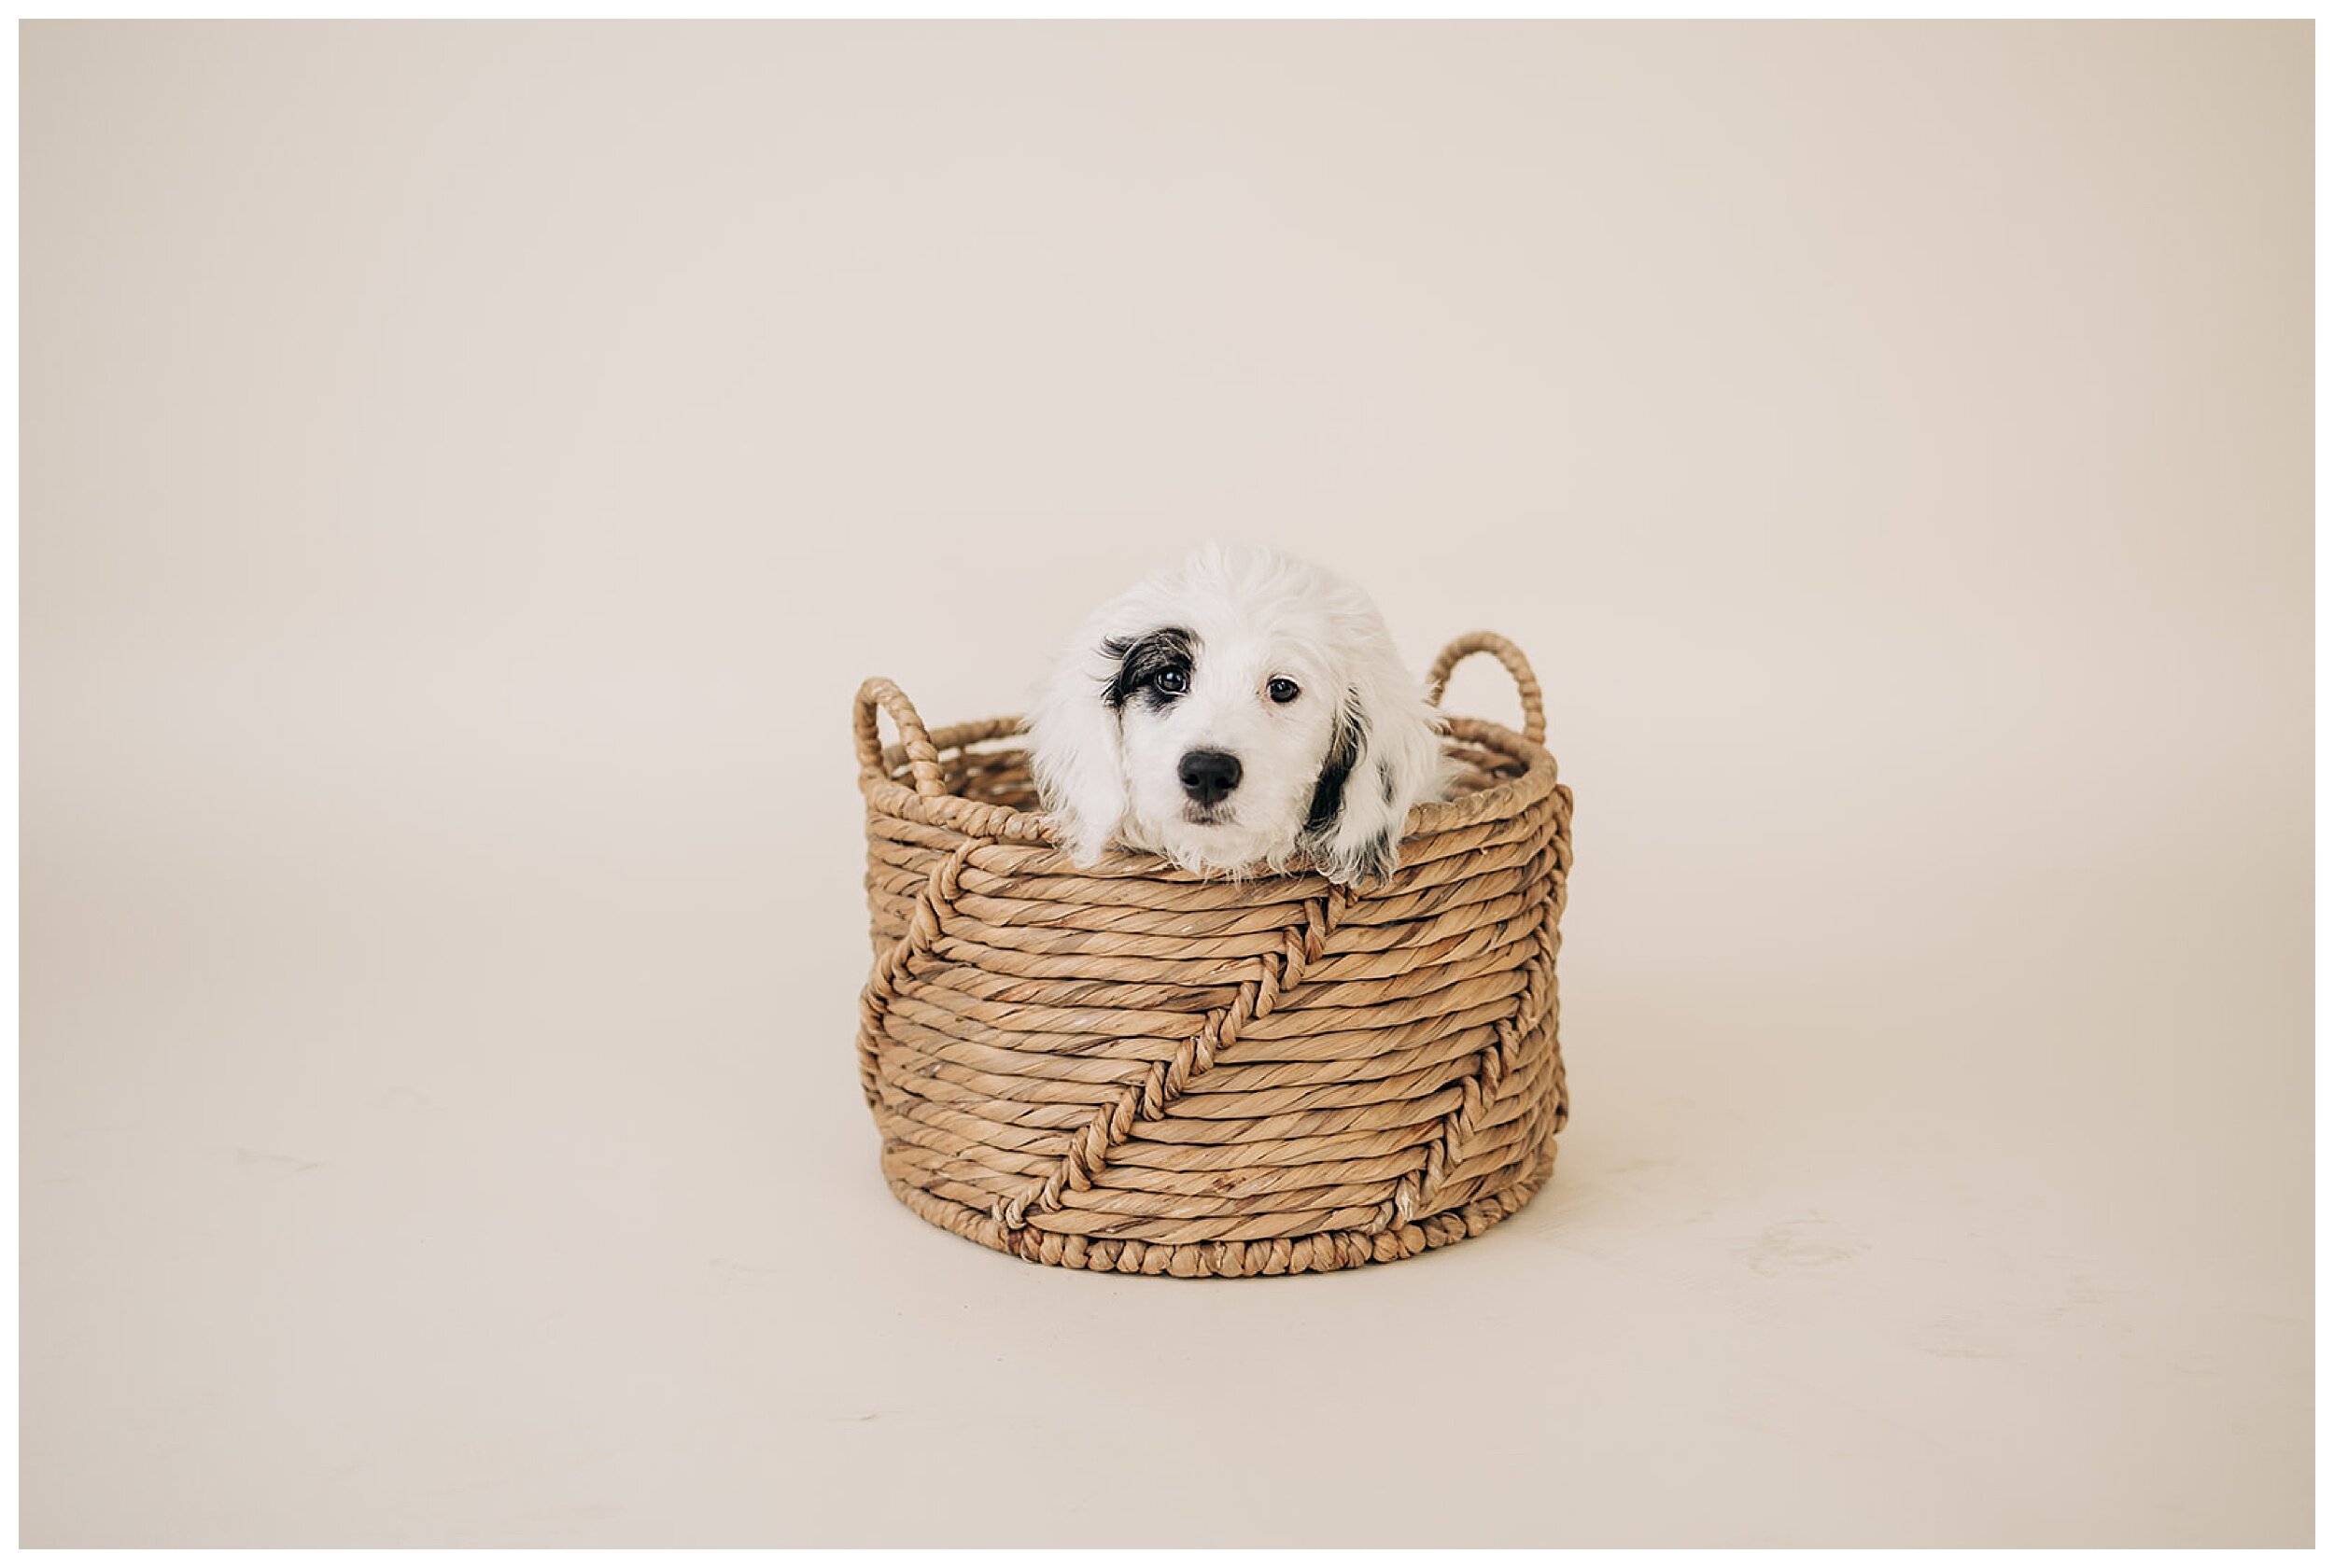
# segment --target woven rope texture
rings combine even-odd
[[[1453,798],[1414,809],[1393,877],[1349,890],[1309,873],[1243,880],[1202,878],[1129,852],[1081,871],[1052,847],[1012,719],[929,731],[897,686],[877,678],[861,688],[853,719],[866,806],[873,968],[860,1002],[859,1072],[882,1140],[882,1171],[896,1197],[931,1223],[1040,1264],[1186,1277],[1297,1273],[1394,1260],[1478,1234],[1525,1203],[1548,1178],[1568,1105],[1557,1032],[1555,965],[1570,852],[1571,797],[1545,749],[1541,692],[1521,652],[1496,634],[1471,633],[1446,647],[1428,675],[1438,701],[1455,664],[1477,651],[1497,657],[1517,680],[1525,731],[1453,718],[1450,744],[1466,770]],[[898,744],[880,744],[880,713],[896,724]]]

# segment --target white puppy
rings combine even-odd
[[[1341,884],[1391,873],[1411,806],[1443,794],[1453,775],[1423,683],[1404,667],[1381,615],[1361,590],[1315,566],[1258,548],[1210,546],[1101,608],[1059,656],[1028,717],[1033,775],[1061,842],[1075,863],[1089,866],[1113,843],[1162,855],[1187,870],[1207,873],[1281,872],[1301,856]]]

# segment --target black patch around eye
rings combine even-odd
[[[1350,701],[1341,707],[1329,747],[1311,802],[1304,832],[1320,835],[1336,822],[1343,811],[1346,780],[1361,755],[1368,735],[1367,722]]]
[[[1161,691],[1156,683],[1162,674],[1176,670],[1188,676],[1198,646],[1196,636],[1182,627],[1164,627],[1137,637],[1106,639],[1102,648],[1103,654],[1116,662],[1116,668],[1104,687],[1104,701],[1113,709],[1121,709],[1131,695],[1147,708],[1160,709],[1173,703],[1175,694]]]

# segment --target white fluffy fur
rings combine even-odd
[[[1403,824],[1413,804],[1443,795],[1453,774],[1424,685],[1403,664],[1378,610],[1358,588],[1316,566],[1257,548],[1210,546],[1100,608],[1063,649],[1035,698],[1028,721],[1035,777],[1061,842],[1076,864],[1092,864],[1111,844],[1159,853],[1188,871],[1231,874],[1284,870],[1301,856],[1336,881],[1349,883],[1394,870]],[[1191,634],[1187,690],[1175,694],[1139,690],[1111,703],[1128,646],[1169,627]],[[1241,781],[1213,811],[1190,799],[1177,774],[1183,758],[1196,750],[1228,751],[1241,762]],[[1325,766],[1348,762],[1341,789],[1322,787]],[[1295,681],[1300,694],[1286,703],[1272,699],[1274,679]]]

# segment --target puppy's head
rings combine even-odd
[[[1211,547],[1103,607],[1062,653],[1033,708],[1029,721],[1034,774],[1072,860],[1089,864],[1112,842],[1158,852],[1191,871],[1280,870],[1301,854],[1343,882],[1391,872],[1410,806],[1441,792],[1448,775],[1424,688],[1403,667],[1378,611],[1357,589],[1315,567],[1261,550]]]

